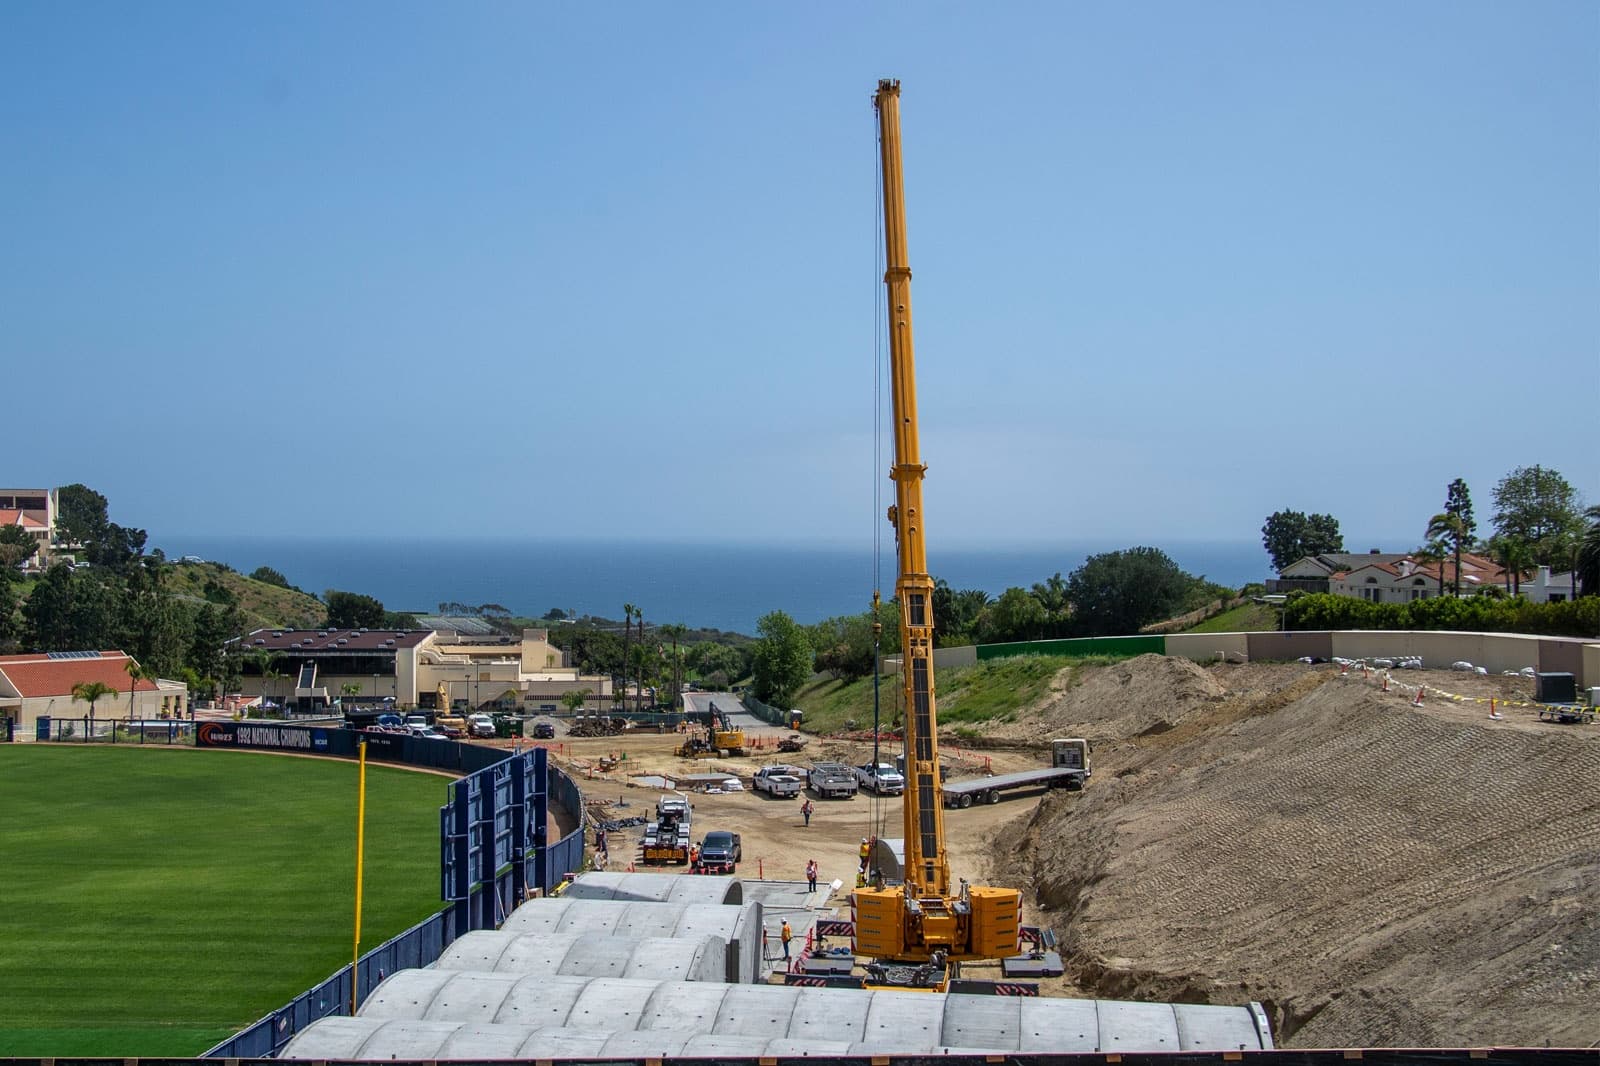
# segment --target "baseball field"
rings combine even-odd
[[[351,959],[358,767],[351,762],[226,751],[132,747],[0,744],[0,1052],[0,1056],[184,1056],[198,1054],[332,973]],[[445,802],[448,777],[368,766],[363,951],[439,910],[438,807]]]

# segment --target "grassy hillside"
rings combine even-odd
[[[317,628],[326,618],[326,608],[316,597],[306,593],[255,580],[210,562],[172,564],[167,568],[166,579],[175,593],[197,599],[215,599],[219,588],[235,596],[247,630],[269,627]]]
[[[1042,698],[1062,669],[1078,670],[1088,665],[1103,665],[1108,659],[1052,656],[1019,656],[937,671],[935,691],[938,717],[941,727],[956,726],[956,732],[987,721],[1008,721],[1020,707]],[[871,677],[850,682],[816,679],[799,693],[796,704],[804,711],[807,731],[826,733],[854,728],[869,729],[872,722],[873,686]],[[901,701],[899,676],[886,675],[880,679],[880,720],[885,729],[893,728]]]
[[[1270,604],[1251,603],[1243,604],[1214,616],[1185,631],[1191,633],[1213,633],[1275,631],[1280,626],[1278,609]]]

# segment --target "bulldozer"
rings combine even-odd
[[[776,750],[781,753],[790,753],[802,751],[809,740],[799,734],[792,734],[779,740]]]

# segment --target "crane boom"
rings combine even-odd
[[[922,483],[927,468],[920,460],[910,288],[899,121],[899,84],[888,80],[881,82],[875,100],[879,116],[885,231],[885,254],[895,462],[891,472],[897,499],[888,516],[896,532],[898,567],[896,591],[900,606],[907,787],[903,806],[906,882],[921,894],[948,895],[949,865],[943,849],[943,817],[940,799],[932,658],[933,632],[931,605],[933,582],[928,573],[923,525]]]
[[[891,387],[895,454],[891,474],[897,496],[888,516],[896,535],[898,566],[896,589],[900,605],[907,787],[903,796],[904,884],[856,890],[856,951],[879,960],[879,973],[889,974],[893,963],[920,964],[909,978],[904,972],[883,978],[888,983],[936,988],[948,978],[943,961],[999,957],[1016,952],[1021,894],[1015,889],[961,885],[953,895],[946,852],[939,772],[933,662],[932,580],[927,567],[922,489],[926,468],[920,458],[899,115],[899,82],[880,80],[874,103],[878,113],[882,170]]]

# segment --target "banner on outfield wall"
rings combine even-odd
[[[320,728],[265,725],[246,722],[203,722],[196,729],[196,745],[202,747],[303,751],[320,754],[345,754],[344,752],[331,750],[329,730]]]

